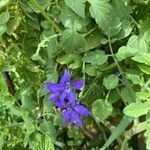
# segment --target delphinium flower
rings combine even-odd
[[[49,96],[49,100],[54,101],[54,102],[57,106],[59,104],[58,108],[59,107],[63,107],[65,105],[65,101],[64,100],[66,99],[70,101],[71,103],[75,102],[76,98],[76,94],[72,91],[75,90],[80,90],[84,85],[84,80],[75,81],[74,83],[71,83],[71,78],[70,71],[66,69],[64,72],[64,74],[60,80],[60,82],[58,83],[46,83],[46,87],[51,93],[50,98]],[[57,103],[60,101],[62,103]],[[60,106],[61,105],[63,106]]]
[[[69,123],[71,126],[74,122],[75,123],[80,127],[82,127],[82,122],[81,117],[84,116],[82,117],[90,115],[90,112],[82,105],[78,103],[75,104],[70,104],[70,106],[66,106],[66,108],[64,108],[62,113],[64,120],[65,121],[69,121]]]
[[[90,113],[85,107],[77,102],[77,95],[73,92],[76,90],[80,90],[84,85],[84,80],[80,80],[76,81],[73,83],[71,83],[71,76],[69,70],[65,70],[64,73],[64,74],[60,80],[60,82],[58,83],[46,83],[46,87],[51,93],[49,100],[54,102],[54,103],[57,107],[61,108],[64,121],[69,121],[70,126],[71,125],[74,123],[75,123],[80,127],[82,127],[82,122],[81,117],[88,116]]]

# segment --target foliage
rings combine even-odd
[[[48,0],[0,0],[0,7],[0,88],[0,149],[16,149],[14,150],[27,149],[39,150],[48,149],[70,149],[74,150],[79,149],[99,149],[103,150],[108,148],[113,149],[150,149],[150,113],[150,21],[150,16],[149,12],[150,4],[150,0]],[[76,124],[69,126],[63,120],[62,116],[59,111],[48,99],[50,94],[45,88],[45,82],[57,83],[59,78],[67,67],[71,70],[73,81],[83,79],[85,80],[85,85],[79,93],[78,101],[92,112],[90,116],[84,119],[82,128],[77,127]],[[138,147],[144,145],[143,147]]]

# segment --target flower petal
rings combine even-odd
[[[59,101],[57,101],[55,102],[55,106],[57,106],[59,108],[65,108],[67,106],[65,104]]]
[[[65,68],[64,74],[60,80],[60,83],[63,84],[67,82],[70,82],[71,74],[70,76],[70,71],[66,69]]]
[[[58,93],[52,93],[49,98],[50,101],[57,101],[58,99]]]
[[[60,96],[60,100],[59,101],[61,104],[61,109],[62,107],[65,108],[66,106],[65,102],[66,96],[66,92],[63,92]]]
[[[46,83],[46,85],[45,85],[48,90],[54,93],[59,92],[63,90],[64,90],[64,85],[63,84],[51,83]]]
[[[80,81],[75,81],[72,85],[73,88],[79,90],[84,86],[85,82],[84,80],[78,80]]]
[[[82,127],[82,121],[78,113],[74,111],[72,111],[71,115],[71,119],[69,123],[70,125],[74,123],[75,123],[80,127]]]
[[[68,121],[70,119],[71,115],[69,110],[65,110],[62,114],[64,119],[64,121]]]
[[[74,107],[75,111],[79,113],[79,114],[83,116],[87,116],[90,115],[90,111],[86,110],[88,109],[82,105],[78,104],[77,103]]]
[[[66,99],[72,103],[75,102],[76,98],[76,94],[72,92],[68,92],[70,93],[66,93]]]

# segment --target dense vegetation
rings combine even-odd
[[[112,150],[150,150],[150,46],[150,0],[0,0],[0,99],[0,149],[5,150],[20,150],[24,149],[41,150],[63,150],[67,149],[76,150],[80,149],[85,150],[103,150],[107,149]],[[58,83],[63,75],[65,69],[69,69],[71,73],[71,82],[78,80],[84,80],[86,85],[80,90],[76,91],[78,103],[85,107],[91,112],[89,116],[82,118],[83,125],[79,127],[76,121],[72,126],[62,118],[62,110],[54,105],[54,103],[48,100],[51,93],[45,87],[45,83]]]

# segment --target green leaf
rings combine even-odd
[[[90,76],[98,76],[102,74],[99,70],[98,72],[98,69],[91,65],[87,64],[86,66],[85,64],[85,72]]]
[[[107,62],[108,56],[106,55],[105,54],[102,50],[94,50],[96,51],[88,52],[87,52],[85,56],[84,56],[82,60],[87,63],[91,63],[93,65],[102,65]]]
[[[48,57],[49,59],[53,58],[53,55],[57,52],[57,45],[58,45],[58,42],[57,42],[57,37],[55,37],[56,34],[55,33],[53,30],[52,31],[50,31],[50,35],[52,38],[49,38],[48,45],[47,45],[47,53],[48,53]],[[53,37],[54,36],[54,37]]]
[[[10,19],[7,24],[7,33],[10,35],[12,35],[15,31],[19,25],[19,20],[18,20],[14,18],[10,18]]]
[[[54,150],[54,144],[52,142],[51,138],[49,136],[45,135],[46,136],[42,137],[38,144],[37,149],[38,150]]]
[[[126,58],[129,57],[134,56],[141,53],[142,51],[142,53],[146,52],[144,53],[148,52],[148,50],[147,46],[146,46],[144,41],[143,38],[137,37],[139,36],[132,35],[129,40],[127,44],[127,46],[123,46],[119,48],[118,53],[117,51],[116,55],[119,61],[121,61]]]
[[[0,24],[4,24],[7,23],[10,17],[10,13],[7,11],[2,13],[1,12],[0,19]]]
[[[117,18],[115,14],[112,18],[112,21],[109,22],[111,22],[111,26],[109,26],[105,32],[105,34],[109,37],[114,37],[115,36],[120,32],[121,28],[121,23],[119,18],[118,17]]]
[[[55,115],[54,120],[54,125],[60,126],[61,127],[65,125],[65,122],[64,121],[61,113],[59,113]]]
[[[129,19],[130,16],[128,8],[125,4],[125,1],[119,0],[112,0],[112,6],[113,6],[115,10],[117,15],[118,15],[121,20],[122,21],[126,19]]]
[[[10,108],[12,113],[17,116],[22,117],[28,116],[29,112],[27,112],[24,108],[20,107],[11,106],[13,107]]]
[[[10,1],[11,0],[1,0],[0,3],[0,9],[7,5]]]
[[[32,95],[31,90],[32,92],[32,86],[28,86],[30,87],[25,87],[25,90],[24,88],[22,94],[21,92],[21,97],[22,107],[28,110],[29,111],[34,111],[35,107]]]
[[[123,20],[121,23],[121,29],[118,35],[116,36],[115,37],[119,40],[126,38],[128,35],[129,37],[129,35],[131,32],[133,28],[133,26],[131,26],[131,22],[128,20]]]
[[[75,69],[81,67],[82,63],[81,58],[78,54],[70,53],[72,54],[68,54],[61,56],[63,57],[58,58],[57,61],[58,62],[63,65],[67,64],[67,66],[68,64],[70,69]]]
[[[77,14],[81,17],[84,18],[85,18],[85,1],[87,0],[65,0],[66,5],[70,8]]]
[[[122,89],[121,92],[121,96],[122,100],[126,103],[133,103],[136,97],[135,98],[135,93],[132,92],[134,91],[131,91],[130,87],[126,87]]]
[[[87,43],[85,49],[87,51],[91,49],[93,49],[101,45],[101,43],[100,42],[103,37],[102,33],[97,29],[95,30],[90,34],[87,35],[86,38]]]
[[[64,27],[69,28],[75,29],[76,31],[85,32],[87,31],[86,27],[89,21],[88,19],[84,19],[80,17],[75,13],[68,7],[64,4],[66,3],[60,3],[61,8],[62,8],[60,16],[59,15],[60,20],[64,26]]]
[[[108,118],[109,114],[110,116],[112,112],[112,108],[113,109],[111,104],[104,100],[100,99],[96,100],[92,105],[92,114],[95,120],[99,122],[100,122]]]
[[[148,100],[150,97],[150,92],[146,91],[148,92],[141,91],[140,92],[136,92],[136,95],[139,99],[144,100]]]
[[[148,53],[141,53],[143,54],[139,54],[133,57],[132,56],[132,60],[133,60],[140,63],[144,63],[146,65],[150,66],[150,54]]]
[[[112,74],[113,75],[110,75],[106,78],[103,79],[103,85],[108,89],[114,89],[118,84],[119,80],[117,76]]]
[[[137,65],[140,69],[141,71],[149,75],[150,73],[150,67],[146,65],[142,64],[137,64]]]
[[[111,91],[108,98],[108,102],[110,102],[112,104],[119,100],[120,98],[120,96],[116,90],[111,90]]]
[[[102,30],[107,31],[107,30],[110,26],[110,20],[112,20],[113,11],[113,7],[108,3],[108,0],[102,0],[104,1],[96,0],[89,0],[90,5],[91,3],[90,9],[90,13],[92,17],[96,20],[96,22],[101,29],[102,27]]]
[[[4,34],[7,29],[7,28],[6,24],[1,24],[0,27],[0,36]]]
[[[4,141],[4,135],[1,131],[0,136],[0,150],[2,150]]]
[[[40,131],[44,134],[42,135],[47,135],[51,138],[53,143],[55,142],[56,138],[56,130],[52,122],[50,121],[45,121],[41,123],[39,127]]]
[[[80,34],[74,30],[72,29],[66,29],[63,33],[62,38],[61,38],[64,49],[67,50],[71,51],[73,50],[77,50],[81,48],[85,48],[86,42],[85,38]]]
[[[118,125],[112,132],[110,136],[103,146],[100,150],[105,150],[108,146],[109,148],[109,144],[110,146],[116,138],[117,139],[118,136],[123,132],[124,132],[128,125],[132,122],[134,118],[128,117],[129,116],[124,116]]]
[[[125,107],[123,111],[125,115],[126,114],[127,116],[134,117],[135,118],[148,113],[148,112],[150,108],[148,104],[147,103],[135,102],[137,103],[132,103]]]
[[[130,73],[126,73],[126,77],[127,79],[132,81],[133,84],[139,84],[143,83],[143,82],[139,75],[138,74]]]
[[[148,29],[144,34],[143,38],[145,42],[149,47],[150,45],[150,29]]]

